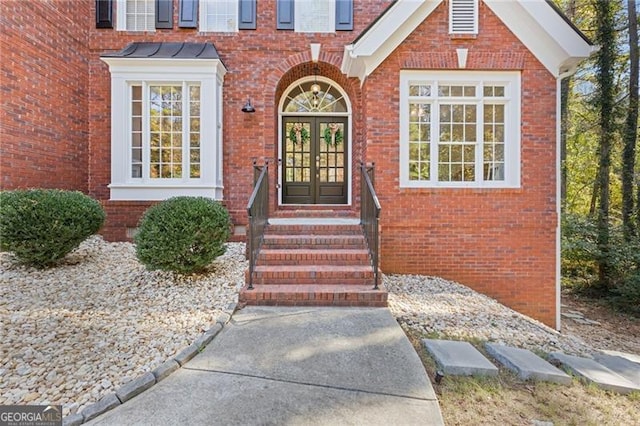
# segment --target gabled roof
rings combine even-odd
[[[421,23],[432,13],[443,0],[425,0],[421,1],[411,0],[396,0],[351,44],[345,47],[341,69],[348,77],[359,77],[361,82],[377,68],[417,27]]]
[[[547,0],[483,0],[495,14],[554,76],[574,72],[577,64],[596,50],[590,41],[555,7]],[[345,46],[341,70],[349,77],[358,77],[362,82],[411,34],[444,0],[397,0],[388,7],[352,44]]]
[[[120,51],[109,53],[105,53],[100,57],[109,58],[158,58],[165,59],[169,58],[174,59],[220,59],[217,51],[212,43],[172,42],[135,42],[130,44]]]

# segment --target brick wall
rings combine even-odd
[[[376,161],[376,185],[382,206],[382,269],[387,273],[412,273],[434,275],[459,281],[549,325],[555,326],[555,230],[557,218],[555,208],[555,80],[531,54],[481,2],[479,34],[477,38],[453,39],[447,33],[447,7],[443,3],[368,79],[364,89],[367,112],[367,158]],[[415,68],[438,69],[457,69],[456,48],[468,48],[467,69],[488,70],[494,69],[522,70],[521,189],[412,189],[399,187],[398,111],[399,107],[399,70]]]
[[[39,187],[74,189],[87,192],[88,120],[88,52],[87,47],[88,33],[92,20],[91,2],[69,0],[33,1],[2,0],[0,4],[0,19],[3,27],[0,33],[0,50],[2,58],[0,68],[1,91],[0,132],[0,189]]]

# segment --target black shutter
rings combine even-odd
[[[241,30],[255,30],[257,27],[256,0],[239,0],[239,21],[238,28]]]
[[[112,5],[112,0],[96,0],[96,28],[113,28],[113,16],[112,12],[113,8]]]
[[[336,18],[335,27],[336,31],[344,31],[353,30],[353,0],[336,0]]]
[[[277,29],[282,30],[294,30],[294,0],[277,0]]]
[[[156,14],[155,29],[169,29],[173,28],[173,4],[172,0],[156,0]]]
[[[179,5],[179,27],[184,28],[197,28],[198,4],[198,0],[180,0]]]

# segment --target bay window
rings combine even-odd
[[[179,195],[205,196],[217,199],[222,199],[222,86],[225,70],[219,60],[196,59],[134,59],[102,57],[109,64],[112,78],[111,115],[111,200],[160,200]]]

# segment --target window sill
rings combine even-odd
[[[141,30],[123,29],[117,29],[116,31],[120,33],[129,34],[138,34],[136,35],[145,34],[152,34],[156,33],[156,29],[146,30]]]
[[[518,184],[511,184],[502,182],[498,184],[475,184],[453,183],[423,183],[403,182],[399,185],[401,189],[447,189],[458,190],[462,189],[481,190],[510,189],[519,189],[522,187]]]
[[[179,185],[175,184],[159,185],[127,184],[109,184],[110,192],[110,200],[117,201],[159,201],[178,196],[198,196],[221,200],[223,196],[223,187],[212,185]]]
[[[203,29],[199,28],[197,33],[204,34],[214,34],[224,36],[232,36],[237,34],[241,31],[239,30],[226,30],[224,31]]]

